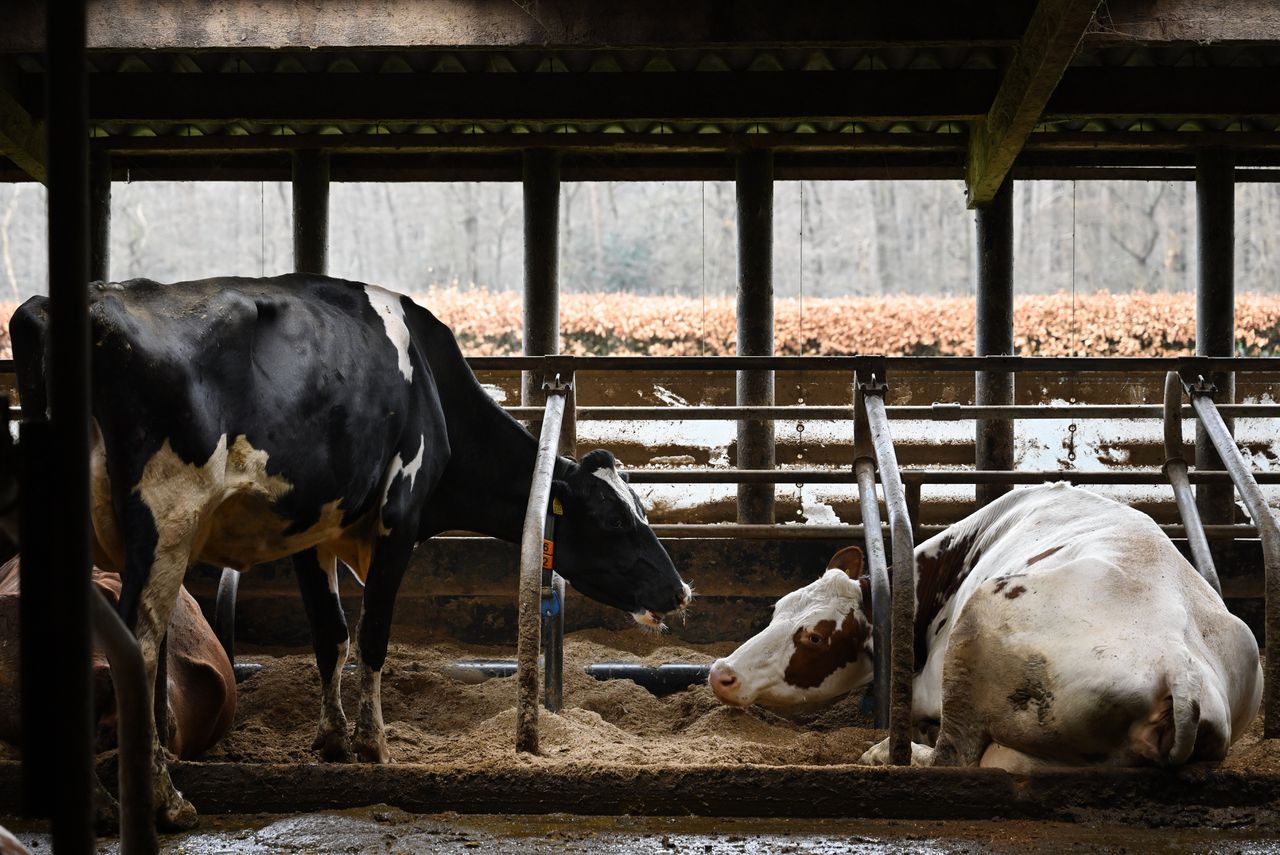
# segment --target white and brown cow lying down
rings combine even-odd
[[[1045,485],[1008,494],[917,547],[913,721],[920,745],[913,746],[914,764],[992,766],[1018,771],[1049,765],[1168,765],[1221,758],[1256,716],[1263,678],[1255,639],[1149,517],[1122,504],[1067,485]],[[723,703],[784,709],[819,704],[868,685],[872,678],[869,582],[861,575],[862,553],[854,546],[837,553],[822,578],[778,601],[771,624],[711,668],[710,686]],[[887,739],[867,752],[861,762],[879,764],[887,759]]]
[[[231,663],[195,601],[185,589],[181,588],[177,605],[172,613],[167,643],[168,711],[169,732],[164,744],[175,756],[185,759],[196,758],[217,743],[231,727],[236,707],[236,686]],[[17,748],[21,742],[20,696],[16,678],[19,672],[18,616],[20,581],[20,559],[14,558],[0,567],[0,625],[10,633],[0,637],[0,741]],[[116,725],[114,694],[105,653],[95,648],[92,662],[98,751],[115,747]],[[105,593],[114,604],[118,599],[121,585],[119,576],[94,568],[92,576],[94,586]]]

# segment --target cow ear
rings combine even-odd
[[[830,560],[826,569],[841,569],[851,578],[856,580],[860,577],[864,563],[863,551],[857,546],[849,546],[838,551]]]

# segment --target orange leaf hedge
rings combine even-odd
[[[775,350],[782,355],[876,353],[914,355],[973,354],[975,299],[909,296],[883,298],[821,298],[777,300],[775,308]],[[1068,294],[1022,297],[1015,304],[1015,348],[1021,355],[1071,355],[1073,327],[1077,331],[1075,353],[1082,355],[1173,355],[1193,353],[1195,336],[1195,298],[1193,294],[1093,294],[1072,297]],[[736,322],[733,300],[721,297],[702,301],[696,298],[591,293],[560,296],[562,346],[565,353],[580,355],[725,355],[734,353]],[[521,348],[521,293],[449,288],[433,288],[414,297],[454,329],[465,352],[474,355],[517,354]],[[1280,295],[1238,294],[1236,302],[1237,355],[1275,355],[1280,341]],[[7,321],[15,306],[0,303],[0,320],[4,321],[0,353],[9,356]]]

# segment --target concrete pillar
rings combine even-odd
[[[743,356],[774,355],[774,300],[772,274],[773,246],[773,153],[767,150],[753,150],[739,155],[736,164],[738,225],[737,354]],[[739,420],[737,431],[737,467],[743,469],[773,469],[775,464],[774,426],[771,420]],[[770,523],[775,521],[773,484],[739,484],[738,489],[738,523]],[[749,370],[737,372],[736,400],[739,406],[770,405],[774,403],[774,372],[769,370]]]
[[[1013,348],[1013,180],[1007,178],[990,203],[974,210],[978,251],[976,327],[976,352],[977,356],[1012,355]],[[1014,468],[1014,422],[1009,419],[977,419],[975,429],[975,461],[977,470],[1006,470]],[[1014,376],[1011,372],[979,371],[975,373],[975,403],[979,405],[1014,404]],[[977,506],[981,507],[1008,491],[1009,485],[986,484],[976,486]]]
[[[1234,166],[1232,154],[1224,150],[1203,150],[1198,153],[1196,168],[1197,241],[1198,253],[1196,354],[1204,356],[1230,356],[1234,354]],[[1198,510],[1205,524],[1221,524],[1234,522],[1234,491],[1232,486],[1200,484],[1196,490]],[[1223,469],[1222,461],[1202,428],[1197,424],[1195,463],[1197,469]],[[1213,398],[1218,404],[1234,403],[1234,375],[1229,372],[1214,372],[1210,378],[1217,390]],[[1233,430],[1233,419],[1224,419],[1229,429]]]
[[[294,152],[292,162],[292,187],[294,262],[295,271],[322,275],[327,273],[329,184],[329,156],[327,152],[308,150]]]

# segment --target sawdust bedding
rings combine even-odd
[[[469,684],[452,679],[443,669],[457,659],[514,659],[514,649],[400,641],[391,644],[382,679],[383,710],[392,762],[419,763],[476,770],[530,763],[610,766],[852,764],[882,733],[871,728],[852,697],[808,716],[787,719],[759,708],[739,710],[721,706],[704,684],[659,699],[629,680],[596,681],[581,670],[592,662],[686,663],[707,664],[731,651],[735,644],[685,645],[669,636],[595,630],[571,634],[566,638],[564,709],[558,716],[542,712],[540,735],[542,757],[532,758],[514,752],[516,686],[514,677]],[[240,684],[237,717],[232,732],[203,759],[256,763],[317,763],[311,747],[319,714],[319,678],[311,654],[248,652],[240,658],[263,663],[262,671]],[[355,674],[345,675],[342,701],[350,717],[357,708]]]
[[[391,644],[382,682],[383,709],[392,761],[480,771],[524,764],[572,764],[578,767],[734,765],[835,765],[855,763],[865,750],[884,736],[861,711],[861,698],[850,697],[811,714],[786,718],[756,707],[744,711],[721,706],[704,684],[659,699],[629,680],[596,681],[581,670],[589,663],[626,661],[654,665],[671,662],[706,664],[731,651],[735,644],[688,645],[671,636],[654,636],[634,631],[589,630],[567,636],[565,658],[565,708],[558,716],[543,712],[540,725],[541,757],[521,756],[514,751],[515,677],[470,684],[447,676],[446,665],[460,659],[514,659],[514,649],[400,640]],[[237,718],[231,733],[203,759],[255,763],[318,763],[310,747],[319,713],[319,678],[311,654],[264,650],[244,652],[243,659],[262,662],[263,670],[240,685]],[[1280,740],[1264,740],[1260,715],[1232,749],[1221,768],[1257,774],[1280,774]],[[343,703],[350,716],[357,708],[356,681],[350,673],[344,681]]]

